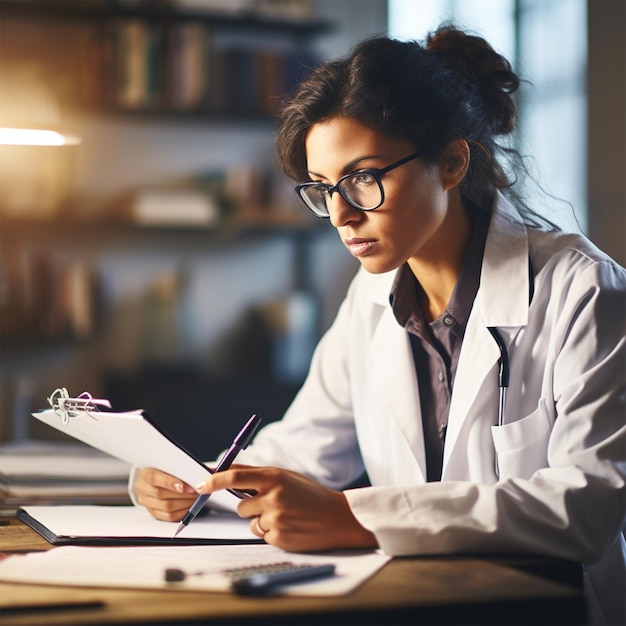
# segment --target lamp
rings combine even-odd
[[[0,215],[9,217],[32,218],[50,218],[69,198],[73,185],[75,153],[72,147],[80,143],[79,137],[63,128],[59,106],[52,92],[45,84],[35,66],[26,64],[12,67],[2,66],[0,74]]]
[[[17,71],[4,71],[0,79],[0,145],[47,146],[75,145],[81,142],[79,137],[62,129],[61,117],[58,105],[52,94],[36,77],[34,72],[27,68]]]

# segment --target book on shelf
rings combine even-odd
[[[286,46],[275,41],[262,42],[237,39],[229,40],[219,37],[213,27],[199,20],[192,20],[169,23],[126,18],[111,18],[102,23],[95,38],[85,40],[83,71],[85,100],[89,105],[133,111],[191,112],[209,114],[230,114],[244,116],[274,116],[279,108],[281,99],[317,65],[317,57],[297,46]]]
[[[1,337],[20,339],[28,338],[52,340],[81,340],[90,337],[96,325],[96,307],[98,279],[95,270],[83,260],[62,258],[62,251],[39,251],[26,249],[17,257],[8,252],[0,255],[0,282],[4,285],[0,295]]]
[[[208,227],[216,225],[220,217],[220,208],[209,192],[202,189],[190,187],[180,187],[154,186],[140,189],[133,194],[130,201],[130,218],[132,222],[142,226],[167,227]]]

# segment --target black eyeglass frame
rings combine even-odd
[[[297,185],[294,189],[298,196],[309,210],[318,217],[323,218],[329,218],[331,214],[320,214],[317,209],[313,208],[302,194],[303,190],[313,187],[325,189],[331,198],[333,193],[338,192],[347,204],[357,210],[367,212],[377,210],[384,202],[385,198],[384,187],[381,179],[384,174],[402,165],[423,155],[427,150],[421,150],[405,157],[381,169],[377,168],[367,168],[348,173],[340,178],[335,185],[331,185],[318,181],[314,181]],[[342,190],[342,182],[348,178],[364,174],[368,174],[372,176],[376,182],[380,190],[381,200],[375,207],[365,208],[355,204]]]

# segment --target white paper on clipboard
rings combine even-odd
[[[89,445],[137,467],[152,467],[177,477],[193,487],[203,480],[210,474],[208,467],[185,450],[152,423],[142,410],[122,412],[73,410],[72,416],[68,419],[59,414],[58,409],[51,408],[33,413],[33,417],[66,434]],[[233,510],[239,501],[237,497],[226,491],[220,491],[211,496],[211,505]]]

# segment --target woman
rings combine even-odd
[[[198,494],[228,488],[256,490],[256,495],[239,503],[238,514],[251,518],[251,531],[285,550],[304,551],[351,547],[379,547],[390,555],[473,552],[541,553],[585,562],[592,610],[598,599],[606,621],[623,624],[626,552],[622,532],[626,511],[624,336],[626,279],[624,270],[581,236],[561,233],[528,208],[514,192],[512,180],[523,172],[518,154],[504,146],[515,125],[514,93],[520,83],[509,63],[480,38],[443,26],[422,45],[380,38],[364,42],[348,58],[321,66],[298,90],[283,110],[277,142],[279,159],[309,210],[330,220],[348,249],[362,263],[334,322],[318,345],[306,383],[281,421],[267,426],[238,460],[245,464],[212,476],[194,490],[174,477],[149,469],[140,471],[134,485],[135,499],[159,519],[180,520]],[[372,486],[341,491],[366,472]],[[508,395],[505,390],[507,362],[511,361]]]

